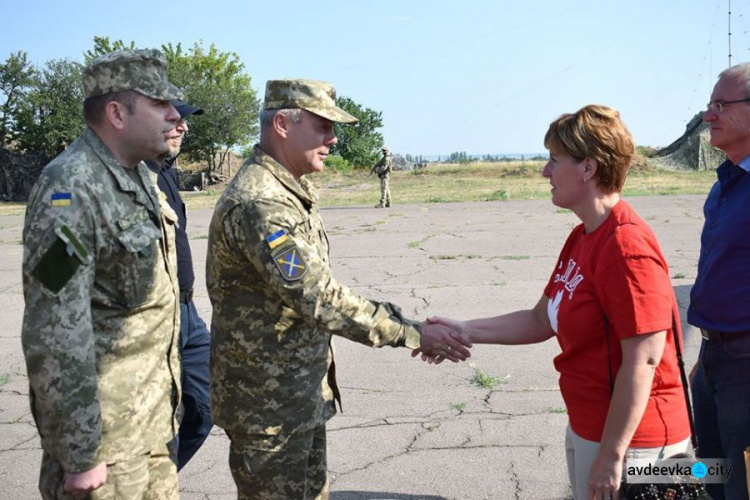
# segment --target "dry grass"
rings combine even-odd
[[[508,163],[479,163],[467,165],[431,165],[427,170],[412,172],[395,172],[391,178],[391,190],[395,203],[428,203],[474,201],[495,201],[533,199],[548,199],[550,195],[549,181],[541,175],[543,162],[512,162]],[[654,171],[647,168],[633,169],[629,175],[623,192],[625,196],[683,194],[706,194],[716,178],[714,171]],[[367,205],[377,203],[379,196],[379,180],[373,176],[368,178],[364,172],[345,174],[327,171],[311,177],[321,191],[321,206]]]
[[[425,170],[410,172],[396,171],[391,178],[391,187],[394,203],[401,204],[456,202],[473,201],[495,201],[533,199],[548,199],[550,195],[549,181],[541,176],[543,162],[474,163],[467,165],[431,165]],[[707,194],[716,177],[714,171],[681,171],[653,170],[646,164],[639,164],[632,169],[624,189],[624,196],[687,194]],[[364,206],[377,204],[379,197],[379,180],[361,170],[347,173],[328,170],[310,177],[320,190],[322,206]],[[189,209],[209,209],[214,207],[220,193],[219,189],[209,189],[202,192],[184,192],[183,196]],[[26,206],[22,203],[0,203],[0,215],[22,215]]]
[[[717,179],[715,171],[682,171],[660,170],[658,171],[649,171],[635,172],[629,175],[626,181],[623,192],[625,196],[662,195],[691,194],[698,194],[707,195],[711,187]]]
[[[542,191],[548,191],[549,182],[539,175],[540,167],[533,163],[519,163],[452,165],[432,165],[425,170],[410,172],[396,171],[391,177],[391,191],[395,203],[429,203],[471,201],[483,201],[495,199],[526,199],[540,197]],[[321,188],[321,204],[327,206],[375,204],[378,200],[380,191],[379,180],[374,176],[367,177],[363,171],[345,175],[337,172],[325,172],[312,180]]]
[[[26,204],[22,202],[0,202],[0,215],[23,215],[25,212]]]
[[[210,188],[204,191],[185,191],[181,192],[181,195],[188,209],[188,210],[201,209],[213,209],[221,193],[222,192]]]

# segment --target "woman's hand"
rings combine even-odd
[[[591,500],[618,500],[623,468],[623,459],[614,459],[605,457],[600,448],[600,450],[591,468],[588,484],[588,498]]]
[[[455,320],[450,318],[434,316],[427,318],[426,322],[432,324],[440,324],[445,326],[459,333],[465,334],[465,321]]]

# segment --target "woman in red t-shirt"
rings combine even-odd
[[[461,321],[433,317],[428,321],[442,323],[469,335],[474,343],[515,344],[541,343],[556,335],[562,351],[554,360],[569,418],[566,440],[567,464],[575,499],[606,498],[619,488],[626,459],[656,460],[687,450],[690,432],[672,333],[672,320],[678,313],[665,259],[651,229],[619,195],[635,148],[633,138],[614,109],[591,104],[572,114],[563,115],[551,124],[543,142],[551,155],[541,174],[550,179],[553,204],[573,211],[582,222],[569,235],[543,294],[536,307],[491,318]],[[424,357],[436,363],[442,359]]]

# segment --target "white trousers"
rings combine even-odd
[[[588,484],[591,468],[600,448],[600,443],[587,440],[578,435],[567,425],[565,443],[568,472],[574,500],[588,500]],[[629,460],[655,460],[686,452],[690,441],[690,437],[683,441],[667,446],[651,448],[628,448],[626,452],[625,463]],[[622,471],[624,478],[625,470]]]

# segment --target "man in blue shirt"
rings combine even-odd
[[[208,436],[213,425],[210,412],[209,375],[210,335],[205,323],[199,316],[193,300],[194,274],[191,251],[186,230],[186,207],[180,195],[177,173],[172,165],[180,151],[181,144],[188,127],[186,121],[187,116],[203,114],[203,110],[175,99],[172,103],[181,118],[176,127],[169,132],[169,152],[164,159],[146,161],[150,169],[158,175],[158,186],[165,193],[168,203],[178,215],[178,225],[175,236],[178,267],[177,272],[180,291],[180,351],[182,371],[183,403],[184,413],[179,429],[178,470],[182,469],[197,451]]]
[[[691,302],[688,312],[688,322],[701,330],[703,340],[698,361],[693,370],[692,391],[700,458],[725,458],[732,471],[727,484],[709,484],[709,492],[715,500],[727,498],[734,500],[748,499],[743,451],[750,445],[750,174],[750,62],[731,67],[720,74],[703,119],[710,124],[710,143],[725,152],[728,159],[717,168],[718,181],[713,186],[704,205],[705,222],[701,236],[701,249],[696,280],[691,292]]]

